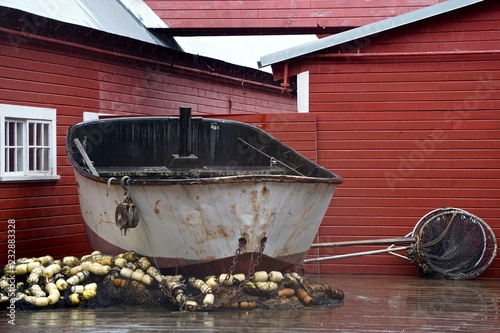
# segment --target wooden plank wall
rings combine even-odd
[[[195,0],[188,3],[181,1],[146,0],[146,2],[171,29],[208,29],[277,28],[313,28],[317,30],[326,27],[355,27],[370,23],[444,1],[445,0],[398,0],[394,1],[378,0],[338,0],[334,1],[324,0],[267,1],[256,0],[244,1],[220,1]]]
[[[342,176],[345,182],[337,191],[320,231],[321,242],[333,241],[386,238],[403,236],[410,232],[422,216],[433,209],[443,207],[456,207],[464,209],[484,219],[500,237],[500,84],[500,30],[493,29],[500,18],[500,6],[494,1],[484,5],[443,18],[369,40],[358,54],[334,54],[312,57],[301,64],[303,70],[309,70],[311,83],[310,108],[318,116],[318,162]],[[404,260],[386,254],[325,262],[319,269],[324,273],[416,274],[415,265]],[[374,249],[374,247],[323,250],[310,253],[315,256]],[[484,276],[500,277],[500,259],[496,259]]]
[[[97,52],[86,51],[55,43],[37,40],[36,36],[27,38],[1,33],[0,38],[0,103],[45,107],[57,109],[57,153],[58,173],[62,178],[56,182],[12,183],[0,183],[0,265],[6,264],[7,238],[7,219],[16,219],[16,258],[46,255],[81,255],[89,252],[90,248],[85,235],[79,205],[73,171],[66,157],[65,140],[68,127],[82,120],[82,112],[96,112],[121,115],[177,115],[179,106],[192,106],[193,112],[200,115],[222,113],[256,113],[291,112],[296,110],[296,100],[282,96],[280,90],[255,89],[251,85],[227,80],[223,82],[197,72],[191,73],[186,68],[181,72],[171,72],[168,66],[163,67],[146,62],[142,63],[118,56],[107,56]]]

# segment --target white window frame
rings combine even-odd
[[[57,129],[56,124],[56,109],[4,104],[0,104],[0,182],[44,181],[57,180],[61,178],[57,173],[57,150],[56,133]],[[29,133],[29,122],[42,123],[48,124],[48,143],[45,147],[49,148],[48,157],[48,170],[32,171],[29,170],[30,152]],[[6,121],[18,121],[22,123],[22,137],[23,135],[21,170],[13,172],[6,171]]]

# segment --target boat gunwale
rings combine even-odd
[[[229,183],[257,181],[278,182],[324,183],[329,183],[338,185],[343,183],[343,178],[332,172],[315,162],[304,156],[299,152],[285,144],[267,132],[257,126],[239,121],[215,118],[204,118],[200,116],[196,116],[191,119],[195,121],[223,123],[250,128],[256,132],[263,133],[308,161],[316,167],[332,175],[332,177],[312,177],[304,175],[279,174],[253,174],[207,177],[183,177],[181,171],[177,178],[169,176],[165,177],[137,175],[132,175],[129,183],[139,183],[151,185],[180,184],[206,184],[224,182]],[[68,128],[66,141],[67,156],[74,169],[83,176],[92,180],[106,183],[112,178],[117,176],[110,175],[108,176],[95,175],[75,161],[71,153],[72,142],[69,139],[73,137],[72,133],[77,128],[99,123],[104,124],[120,121],[155,120],[170,121],[176,121],[181,118],[174,116],[120,116],[110,118],[98,119],[76,123],[72,125]],[[136,167],[138,171],[142,167]],[[117,167],[118,172],[122,172]]]

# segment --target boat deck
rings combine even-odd
[[[12,332],[150,332],[164,331],[175,332],[223,332],[230,331],[253,332],[433,332],[497,332],[500,326],[500,279],[481,279],[457,281],[428,279],[409,276],[331,275],[307,275],[306,277],[317,282],[326,283],[345,292],[345,300],[343,304],[328,308],[305,308],[286,310],[266,310],[211,312],[171,312],[161,308],[144,308],[138,307],[93,309],[79,308],[19,312],[15,314],[15,326],[9,325],[6,310],[0,311],[0,330]]]

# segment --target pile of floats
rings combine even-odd
[[[318,284],[308,280],[296,273],[291,273],[256,271],[250,277],[243,274],[221,274],[217,276],[195,277],[185,277],[181,275],[164,275],[145,257],[141,257],[131,251],[116,256],[106,255],[96,251],[81,258],[66,256],[61,260],[55,260],[50,256],[35,258],[22,258],[6,265],[0,278],[0,301],[9,302],[19,308],[30,308],[89,306],[94,307],[115,305],[158,304],[175,307],[183,311],[206,311],[218,309],[243,309],[270,308],[281,309],[320,305],[335,305],[343,302],[344,294],[341,290],[333,289],[329,284]]]

